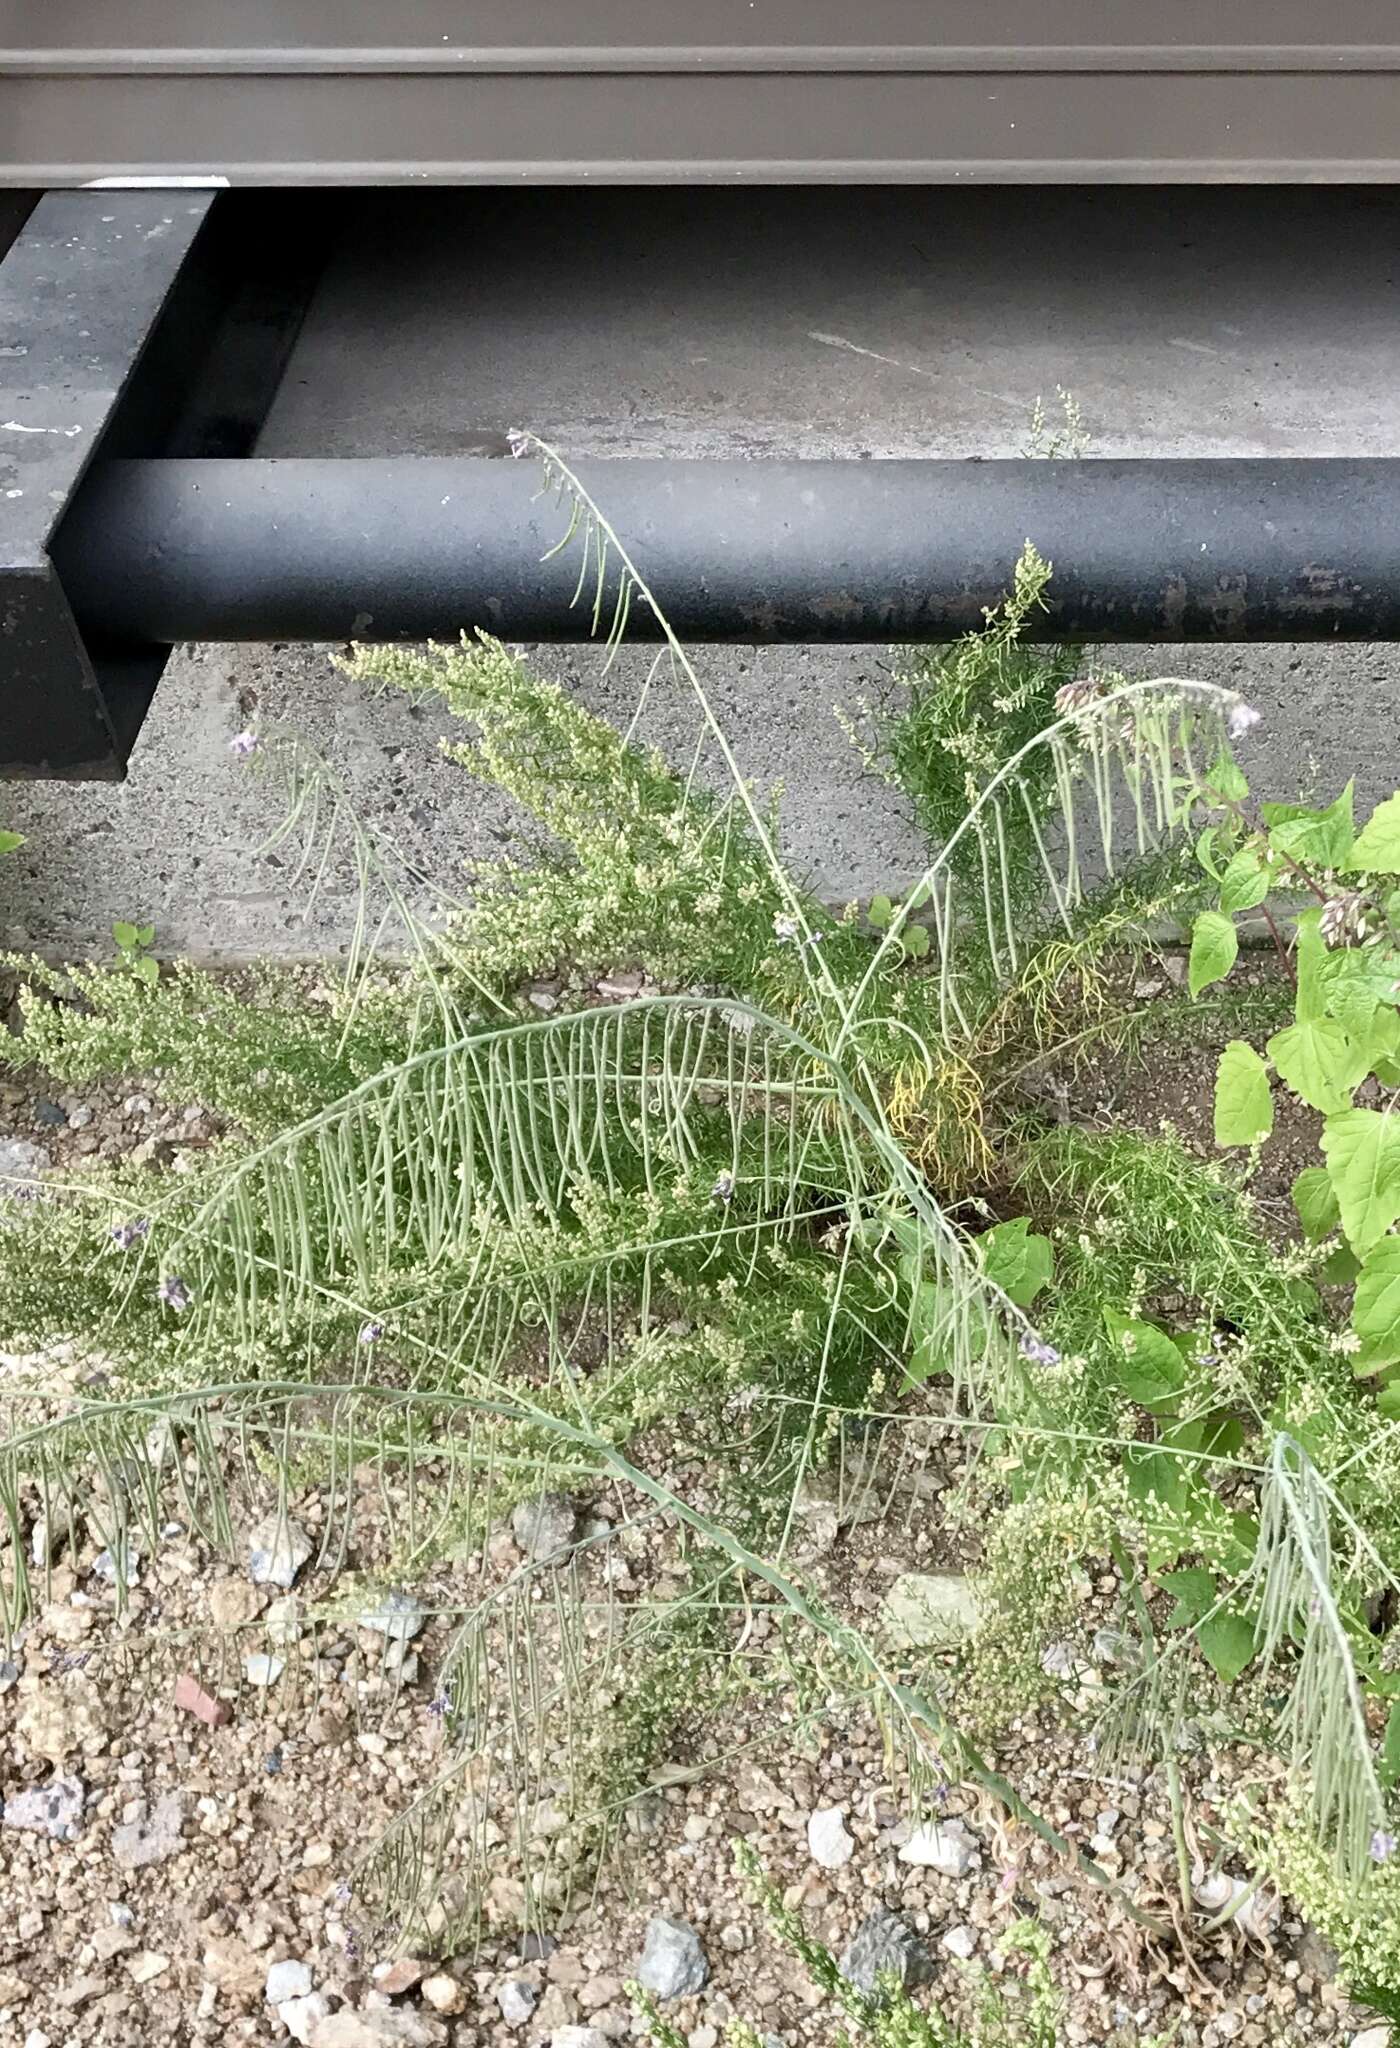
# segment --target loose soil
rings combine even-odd
[[[908,1796],[866,1719],[834,1717],[800,1684],[758,1705],[742,1696],[677,1729],[644,1794],[628,1807],[595,1886],[542,1902],[530,1943],[514,1927],[522,1872],[508,1831],[495,1847],[482,1936],[435,1959],[399,1956],[361,1916],[355,1870],[373,1836],[437,1779],[447,1738],[437,1678],[458,1618],[518,1570],[522,1556],[507,1525],[493,1537],[487,1562],[442,1569],[414,1589],[428,1615],[407,1672],[391,1670],[384,1635],[361,1627],[342,1585],[309,1563],[296,1585],[303,1635],[292,1645],[277,1589],[249,1583],[244,1552],[217,1557],[191,1530],[170,1523],[155,1555],[139,1559],[122,1611],[90,1526],[57,1546],[41,1609],[0,1672],[0,1790],[7,1799],[62,1775],[81,1782],[82,1810],[71,1840],[0,1828],[0,2043],[39,2048],[156,2048],[287,2041],[287,2026],[263,1995],[270,1965],[299,1960],[331,2012],[358,2013],[369,2031],[342,2040],[589,2046],[569,2025],[621,2042],[639,2033],[626,1994],[650,1916],[671,1913],[694,1926],[710,1964],[709,1984],[665,2009],[691,2048],[713,2048],[728,2017],[746,2016],[774,2041],[825,2048],[842,2022],[764,1925],[734,1868],[733,1841],[743,1837],[812,1932],[838,1951],[874,1907],[896,1908],[923,1937],[935,1964],[928,2000],[955,2013],[968,2007],[968,1962],[999,1972],[998,1933],[1030,1913],[1051,1931],[1070,2044],[1129,2044],[1159,2032],[1188,2048],[1330,2041],[1375,2023],[1337,1989],[1326,1947],[1289,1906],[1266,1895],[1234,1924],[1207,1934],[1198,1910],[1182,1944],[1158,1944],[974,1787],[949,1786],[940,1817],[963,1819],[976,1844],[976,1865],[956,1879],[899,1859],[915,1820]],[[1161,1773],[1107,1769],[1093,1747],[1050,1708],[1011,1727],[994,1761],[1031,1803],[1153,1908],[1185,1924],[1168,1792]],[[29,1138],[49,1155],[54,1181],[135,1152],[172,1170],[214,1134],[200,1105],[163,1103],[150,1084],[49,1095],[38,1076],[0,1080],[0,1138]],[[957,1478],[961,1448],[938,1444],[876,1516],[826,1527],[804,1560],[820,1592],[868,1624],[901,1572],[957,1568],[964,1540],[941,1525],[938,1498]],[[1215,1044],[1155,1033],[1138,1068],[1107,1057],[1084,1064],[1057,1097],[1074,1119],[1156,1130],[1165,1118],[1208,1154]],[[580,1570],[600,1598],[664,1597],[677,1563],[676,1534],[621,1493],[577,1502],[594,1533]],[[1201,1751],[1183,1767],[1186,1852],[1202,1861],[1240,1766],[1231,1751]],[[1283,1229],[1290,1179],[1317,1155],[1315,1119],[1285,1111],[1259,1190]],[[1121,1588],[1107,1560],[1086,1588],[1070,1693],[1100,1685],[1105,1667],[1091,1647],[1116,1616]],[[34,1360],[0,1356],[0,1371],[64,1400],[92,1362],[52,1353]],[[806,1833],[811,1814],[839,1806],[855,1849],[839,1869],[816,1863]],[[372,1586],[381,1542],[372,1474],[364,1474],[350,1565]],[[229,1712],[213,1727],[175,1701],[182,1673]],[[511,1978],[538,1994],[529,2019],[508,2026],[495,1994]],[[247,1683],[245,1655],[281,1656],[288,1667],[271,1687]],[[546,1842],[561,1818],[543,1796],[524,1825]],[[288,1503],[314,1540],[322,1507],[313,1495]],[[777,1621],[759,1607],[746,1642],[756,1652]],[[1153,974],[1166,994],[1178,963]]]

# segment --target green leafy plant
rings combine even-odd
[[[1130,1042],[1135,972],[1160,917],[1194,907],[1245,847],[1230,736],[1246,707],[1208,684],[1100,677],[1028,643],[1051,569],[1030,549],[984,631],[915,664],[904,712],[879,732],[872,758],[911,795],[932,844],[914,888],[834,916],[781,858],[778,819],[743,778],[698,672],[601,509],[555,452],[529,443],[580,567],[580,601],[610,651],[640,606],[661,646],[654,673],[692,704],[708,780],[599,720],[489,635],[437,650],[359,650],[348,676],[440,698],[461,725],[450,756],[519,803],[538,835],[425,916],[345,797],[295,743],[261,733],[256,766],[288,775],[288,832],[312,881],[348,837],[369,903],[342,986],[266,974],[245,992],[184,967],[160,977],[138,927],[114,972],[23,963],[24,1058],[67,1080],[141,1070],[214,1111],[227,1134],[178,1176],[127,1168],[17,1216],[0,1271],[0,1331],[100,1345],[106,1378],[64,1404],[8,1382],[0,1471],[6,1625],[20,1626],[44,1594],[23,1542],[36,1517],[88,1502],[113,1553],[177,1515],[216,1544],[297,1487],[319,1496],[320,1565],[333,1581],[352,1546],[390,1578],[470,1559],[471,1604],[455,1616],[441,1677],[443,1772],[367,1851],[353,1881],[376,1925],[425,1944],[469,1937],[493,1907],[493,1843],[519,1845],[521,1918],[572,1897],[692,1696],[697,1656],[713,1695],[767,1685],[739,1617],[754,1614],[823,1700],[876,1717],[916,1803],[955,1770],[1163,1941],[1171,1929],[1023,1799],[984,1757],[959,1705],[975,1693],[977,1732],[1049,1678],[1034,1639],[997,1663],[990,1643],[944,1665],[891,1647],[813,1590],[797,1541],[810,1487],[851,1462],[877,1497],[938,1430],[981,1444],[954,1509],[1015,1534],[986,1548],[998,1598],[1013,1555],[1054,1555],[1035,1627],[1068,1625],[1065,1592],[1082,1557],[1110,1557],[1141,1653],[1119,1686],[1126,1716],[1161,1739],[1187,1670],[1247,1686],[1251,1660],[1289,1704],[1266,1749],[1286,1756],[1337,1884],[1364,1889],[1394,1792],[1359,1689],[1385,1695],[1384,1647],[1363,1620],[1400,1541],[1388,1427],[1331,1346],[1317,1290],[1263,1232],[1246,1190],[1171,1139],[1045,1120],[1015,1085],[1048,1060]],[[507,1509],[545,1493],[609,1495],[620,1515],[567,1559],[498,1570],[489,1539]],[[663,1598],[616,1594],[623,1529],[684,1548]],[[1236,1053],[1225,1127],[1259,1143],[1259,1089]],[[1315,1182],[1304,1198],[1334,1235],[1362,1200],[1327,1164],[1339,1225]],[[567,1810],[542,1851],[523,1822],[546,1786]],[[1218,927],[1192,978],[1205,990],[1228,942]],[[391,967],[373,937],[392,923],[408,961]]]
[[[13,831],[0,829],[0,855],[14,852],[26,843],[24,836]]]
[[[138,926],[125,920],[117,920],[112,927],[113,938],[124,967],[134,978],[148,986],[154,985],[159,979],[159,964],[149,951],[154,942],[155,930],[153,925]]]

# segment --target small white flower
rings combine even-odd
[[[773,930],[780,943],[793,943],[799,938],[800,927],[796,918],[786,913],[774,913]]]

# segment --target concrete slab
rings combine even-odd
[[[364,197],[348,221],[260,444],[261,454],[500,452],[507,428],[528,423],[572,453],[790,456],[1020,453],[1036,396],[1072,389],[1101,454],[1351,454],[1400,448],[1400,194],[1387,191],[1386,190],[397,193]],[[308,921],[286,852],[258,852],[281,812],[279,794],[231,757],[227,742],[252,716],[295,727],[346,776],[364,813],[416,865],[456,886],[474,859],[498,856],[520,823],[435,754],[443,723],[430,711],[352,691],[318,649],[194,648],[173,661],[124,787],[0,787],[0,820],[28,834],[25,852],[0,864],[0,933],[6,943],[104,952],[115,916],[155,921],[161,949],[223,956],[337,951],[354,912],[349,865],[334,868]],[[746,769],[761,786],[783,779],[791,853],[834,898],[897,882],[920,864],[917,839],[889,793],[863,777],[831,710],[891,690],[887,649],[707,649],[702,665]],[[1387,647],[1121,650],[1127,671],[1217,676],[1244,690],[1267,715],[1256,749],[1259,777],[1284,796],[1356,773],[1365,800],[1400,782],[1399,653]],[[630,716],[645,660],[623,658],[604,679],[594,650],[553,648],[540,662],[613,716]],[[648,733],[683,760],[696,742],[693,707],[656,700]]]

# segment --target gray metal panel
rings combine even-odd
[[[267,183],[764,182],[1394,182],[1400,175],[1400,84],[1389,74],[1094,77],[1016,74],[902,74],[634,78],[507,75],[490,77],[132,78],[96,92],[90,79],[0,80],[0,180],[56,186],[110,177],[196,177]]]
[[[8,33],[0,43],[0,184],[70,184],[111,177],[203,177],[255,182],[1038,182],[1390,182],[1400,176],[1400,20],[1392,0],[1341,0],[1324,11],[1308,0],[1126,0],[1045,0],[1029,23],[1023,0],[876,0],[856,11],[844,0],[698,0],[672,28],[652,0],[595,0],[568,9],[520,0],[399,0],[302,0],[302,5],[82,1],[50,12],[36,36],[34,9],[12,0]]]
[[[52,532],[95,451],[212,203],[206,194],[52,194],[40,202],[0,266],[0,774],[119,775],[129,739],[124,713],[105,701],[48,556]]]
[[[856,10],[844,0],[701,0],[668,16],[655,0],[577,0],[569,7],[512,0],[358,0],[250,0],[173,4],[166,0],[71,0],[36,23],[33,9],[17,3],[0,54],[13,69],[107,72],[154,70],[480,70],[905,69],[1136,70],[1393,68],[1400,32],[1391,0],[1341,0],[1324,10],[1307,0],[1151,0],[1044,0],[1032,11],[1020,0],[873,0]]]

